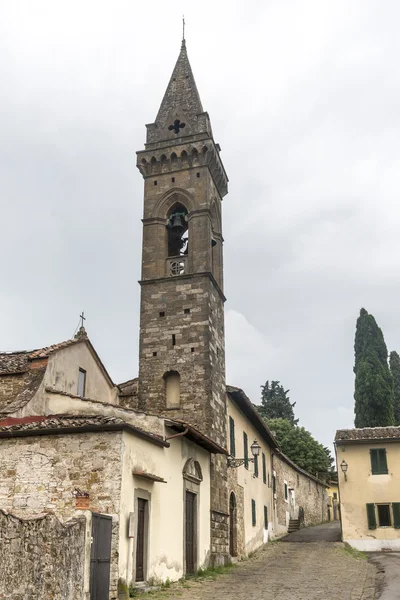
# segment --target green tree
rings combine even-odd
[[[265,385],[261,386],[262,390],[261,399],[261,405],[256,407],[259,413],[265,420],[272,419],[285,419],[295,425],[299,422],[295,418],[293,409],[296,403],[291,403],[288,394],[290,390],[285,390],[279,381],[266,381]]]
[[[332,476],[334,462],[329,449],[320,444],[305,428],[294,425],[289,421],[285,419],[270,419],[266,421],[269,428],[274,433],[283,453],[287,456],[300,467],[310,473],[317,476],[322,479],[327,480]]]
[[[355,379],[355,427],[364,427],[387,426],[394,424],[393,409],[393,380],[389,369],[387,349],[382,332],[372,315],[362,308],[357,320],[355,340],[355,363],[354,367]]]
[[[395,351],[390,352],[390,358],[389,360],[391,373],[393,378],[393,400],[394,420],[396,425],[400,425],[400,355]]]

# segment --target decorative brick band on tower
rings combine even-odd
[[[140,409],[190,423],[219,444],[227,447],[224,324],[223,263],[221,208],[222,198],[226,195],[228,181],[220,156],[220,146],[214,142],[208,113],[204,112],[183,41],[176,65],[154,123],[147,126],[147,139],[145,150],[138,152],[137,165],[144,179],[143,247],[142,262],[138,400]],[[212,564],[224,562],[228,556],[228,502],[226,457],[212,455],[211,526]]]

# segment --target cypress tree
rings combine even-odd
[[[395,351],[390,352],[390,368],[393,379],[393,398],[394,420],[396,425],[400,425],[400,355]]]
[[[382,331],[378,326],[373,316],[362,308],[356,325],[355,346],[355,363],[354,367],[355,379],[355,427],[364,427],[389,426],[394,424],[393,407],[393,380],[388,364],[388,354]]]
[[[279,381],[266,381],[265,385],[261,386],[262,390],[260,406],[255,406],[261,416],[265,419],[285,419],[294,425],[297,425],[298,421],[295,417],[293,409],[296,403],[291,403],[288,394],[290,390],[285,390]]]

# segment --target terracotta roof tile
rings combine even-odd
[[[336,432],[335,439],[336,442],[349,441],[361,441],[391,439],[400,439],[400,426],[390,426],[388,427],[359,428],[339,430]]]

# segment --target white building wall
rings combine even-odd
[[[197,569],[207,565],[210,545],[210,453],[183,437],[171,439],[169,448],[159,448],[126,432],[123,436],[123,469],[120,514],[120,558],[119,562],[120,578],[128,583],[135,583],[135,564],[136,538],[128,538],[129,515],[135,512],[136,507],[135,498],[138,494],[148,498],[149,518],[146,579],[153,583],[169,580],[176,581],[184,575],[184,510],[185,486],[182,472],[186,462],[190,457],[198,462],[201,468],[203,479],[199,486],[197,505]],[[165,479],[167,483],[153,482],[132,473],[133,469],[147,472]]]
[[[246,432],[248,439],[248,448],[249,458],[252,458],[250,447],[252,443],[256,438],[261,447],[259,459],[259,473],[257,478],[254,477],[254,463],[250,462],[247,470],[244,465],[234,469],[229,469],[230,480],[234,475],[237,484],[242,491],[243,499],[243,524],[238,523],[238,539],[241,533],[240,528],[243,527],[242,537],[244,544],[243,548],[238,547],[238,554],[248,554],[274,536],[273,521],[272,479],[271,466],[271,449],[267,442],[263,439],[260,434],[236,405],[228,396],[228,421],[227,425],[228,439],[228,451],[229,449],[229,417],[233,418],[235,425],[235,436],[236,458],[244,458],[244,448],[243,433]],[[265,484],[263,480],[262,453],[266,456],[266,464],[267,478]],[[252,499],[256,505],[256,526],[252,522]],[[268,530],[264,526],[264,505],[268,508]],[[228,491],[229,494],[236,489],[232,486]]]

